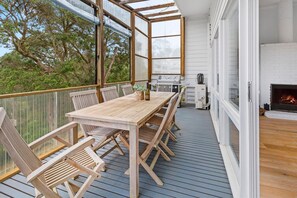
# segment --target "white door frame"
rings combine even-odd
[[[240,128],[240,198],[258,198],[260,190],[259,173],[259,115],[258,111],[259,103],[259,0],[239,0],[239,34],[240,52],[239,59],[241,71],[240,72]]]

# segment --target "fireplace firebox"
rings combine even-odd
[[[271,84],[271,110],[281,110],[286,111],[297,112],[297,85],[293,85],[277,84]]]

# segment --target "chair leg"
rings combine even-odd
[[[125,154],[120,146],[117,141],[116,138],[113,137],[113,140],[112,140],[115,144],[118,151],[120,155],[125,155]]]
[[[70,185],[68,181],[65,181],[64,184],[65,188],[66,187],[68,194],[70,198],[74,198],[75,194],[74,190],[73,190],[71,185]]]
[[[148,165],[148,164],[141,159],[139,159],[140,163],[143,167],[148,173],[157,184],[157,185],[161,186],[165,185],[164,184],[162,181],[155,173]]]
[[[160,141],[160,144],[165,150],[169,155],[174,157],[175,155],[175,154],[164,142]]]
[[[119,137],[121,141],[128,150],[129,150],[129,144],[126,138],[120,135]]]
[[[115,149],[118,147],[115,145],[114,146],[100,156],[100,158],[103,158]]]
[[[155,164],[156,166],[156,163],[161,153],[162,152],[158,150],[153,159],[150,165],[150,167],[153,171]],[[165,140],[165,144],[167,145],[170,137],[168,133]]]
[[[171,161],[171,160],[168,156],[160,147],[156,147],[157,151],[160,151],[160,153],[165,160],[167,161]]]
[[[178,130],[180,130],[180,128],[174,121],[173,126]]]
[[[96,176],[89,175],[85,182],[83,184],[80,188],[78,192],[75,194],[75,198],[82,198],[84,193],[86,192],[91,185],[93,181],[97,178],[100,178],[101,176],[100,174],[99,177],[94,177]],[[98,171],[102,168],[101,165],[97,165],[93,170],[96,172],[100,172]]]
[[[168,129],[166,129],[166,131],[169,135],[171,140],[175,142],[177,142],[177,139],[175,135]]]
[[[103,143],[99,144],[97,144],[91,148],[95,151],[96,151],[101,148],[108,144],[113,140],[110,139],[105,140]]]

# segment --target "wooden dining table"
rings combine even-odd
[[[174,94],[175,93],[169,92],[151,92],[149,101],[143,100],[137,100],[137,96],[134,94],[127,95],[107,102],[102,103],[79,110],[68,113],[65,115],[71,120],[78,123],[82,124],[98,126],[118,129],[125,130],[129,131],[129,150],[130,184],[130,197],[135,198],[139,196],[139,165],[140,161],[139,154],[139,128],[160,109],[167,103]]]

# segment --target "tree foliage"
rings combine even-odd
[[[11,52],[0,58],[0,94],[6,93],[30,91],[64,87],[86,85],[95,83],[95,25],[84,20],[72,13],[55,5],[50,0],[1,0],[0,5],[0,47],[10,48]],[[108,82],[115,82],[129,80],[130,69],[129,64],[129,40],[106,28],[105,35],[105,41],[106,45],[103,50],[106,52],[105,73]]]

